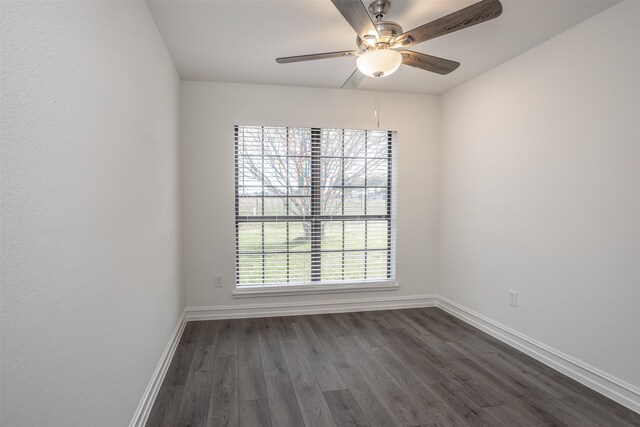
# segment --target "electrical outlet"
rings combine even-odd
[[[219,275],[215,276],[215,287],[218,288],[222,288],[223,286],[223,277],[224,276]]]
[[[517,307],[518,303],[518,294],[516,291],[510,290],[509,293],[509,304],[512,306]]]

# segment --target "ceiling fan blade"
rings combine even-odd
[[[366,76],[357,69],[356,69],[340,88],[348,89],[352,89],[357,87],[362,81]]]
[[[404,50],[399,52],[403,55],[403,64],[419,68],[428,71],[443,75],[448,74],[456,69],[460,66],[459,62],[449,60],[412,51]]]
[[[502,11],[502,6],[499,0],[483,0],[479,2],[409,31],[398,37],[398,44],[401,46],[408,46],[423,42],[443,35],[469,27],[495,18],[501,15]]]
[[[340,12],[348,23],[349,23],[362,40],[368,41],[373,35],[378,40],[379,35],[364,4],[359,0],[331,0],[334,5]]]
[[[333,58],[354,55],[352,56],[357,56],[358,52],[354,50],[350,51],[342,51],[322,53],[305,55],[277,58],[276,62],[283,64],[286,63],[290,63],[322,59]]]

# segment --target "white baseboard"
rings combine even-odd
[[[299,315],[366,311],[409,308],[431,307],[436,306],[436,295],[421,295],[419,296],[394,296],[379,298],[362,298],[358,300],[351,299],[347,300],[331,300],[312,302],[284,303],[258,304],[199,307],[187,307],[186,320],[209,320],[243,318],[265,317]]]
[[[437,306],[445,311],[493,336],[494,337],[590,388],[634,411],[640,413],[640,388],[611,375],[529,337],[446,298],[437,296]]]
[[[168,343],[164,350],[148,385],[130,423],[130,427],[143,427],[146,423],[153,405],[161,386],[183,331],[186,324],[186,311],[183,311],[171,335]]]

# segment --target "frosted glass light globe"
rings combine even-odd
[[[402,62],[402,55],[397,51],[389,49],[378,49],[368,51],[360,55],[357,59],[357,69],[367,76],[376,78],[390,75],[396,71]]]

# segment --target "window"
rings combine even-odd
[[[263,286],[390,283],[394,281],[395,252],[394,161],[393,152],[395,133],[390,131],[251,126],[235,126],[236,159],[236,281],[238,290]]]

